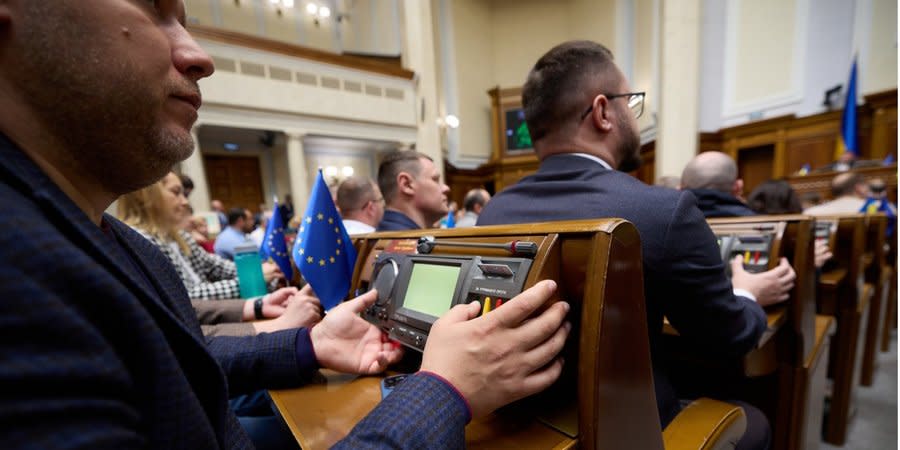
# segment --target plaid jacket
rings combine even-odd
[[[157,247],[172,263],[176,272],[183,282],[191,299],[196,300],[221,299],[233,299],[240,298],[240,294],[235,263],[217,255],[206,252],[188,232],[181,231],[180,235],[186,242],[190,250],[190,255],[180,255],[185,258],[200,280],[198,282],[189,277],[178,262],[179,255],[174,254],[175,250],[166,242],[159,238],[148,234],[139,229],[135,229]]]
[[[263,388],[285,388],[299,385],[308,373],[299,366],[295,346],[302,334],[296,330],[245,337],[204,337],[184,287],[168,260],[149,242],[120,222],[106,214],[107,233],[97,226],[7,138],[0,133],[0,241],[0,441],[4,449],[111,448],[193,449],[252,448],[228,404],[227,397]],[[450,387],[430,377],[418,375],[400,387],[339,445],[351,448],[381,448],[396,442],[395,448],[461,448],[466,411]]]

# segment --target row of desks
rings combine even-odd
[[[607,283],[610,258],[629,268],[628,277],[636,277],[633,228],[611,221],[576,221],[520,227],[491,227],[464,230],[428,231],[446,239],[500,241],[514,237],[541,243],[547,254],[534,277],[559,279],[566,299],[580,299],[573,311],[580,311],[580,324],[571,334],[580,340],[568,347],[567,366],[572,370],[559,381],[578,388],[563,390],[573,397],[569,403],[519,403],[467,426],[467,444],[472,448],[580,448],[612,448],[625,443],[636,449],[634,440],[622,438],[622,430],[631,430],[630,435],[660,432],[652,394],[643,306],[639,311],[625,308],[638,295],[642,298],[642,289],[617,289],[617,282]],[[836,225],[829,238],[835,249],[835,262],[817,281],[813,260],[814,222],[808,216],[772,216],[768,217],[709,220],[714,231],[721,234],[754,231],[774,232],[772,268],[780,255],[790,259],[799,277],[789,302],[767,309],[768,327],[755,351],[738,362],[738,369],[722,368],[722,361],[711,361],[705,375],[740,374],[730,398],[746,400],[763,408],[773,425],[775,449],[817,448],[823,415],[826,372],[831,361],[836,396],[844,394],[841,386],[848,385],[848,406],[859,354],[864,353],[858,343],[864,334],[858,325],[869,310],[859,306],[870,302],[848,287],[848,281],[864,276],[866,247],[855,234],[878,221],[862,216],[829,219]],[[380,401],[379,377],[356,377],[326,372],[319,382],[300,389],[272,392],[272,397],[303,448],[326,448],[341,438]],[[358,242],[361,260],[369,259],[397,239],[413,237],[407,234],[383,233]],[[643,361],[629,368],[603,367],[611,362],[585,355],[622,354]],[[833,401],[828,426],[830,430],[841,417],[847,417],[837,396]],[[641,342],[626,349],[601,339],[601,330],[618,337],[617,342]],[[367,287],[365,263],[354,276],[354,287]],[[645,328],[624,327],[622,317],[639,317]],[[820,297],[832,287],[837,296],[832,310]],[[645,437],[639,448],[663,448],[658,439]],[[599,292],[587,300],[584,285],[598,283]],[[631,398],[622,396],[623,379],[631,377]],[[597,412],[618,408],[619,421]],[[600,255],[599,261],[591,261],[595,270],[586,270],[592,253]],[[870,268],[881,261],[869,251]],[[667,324],[666,332],[677,340],[677,331]],[[843,246],[846,236],[853,236],[850,246]]]

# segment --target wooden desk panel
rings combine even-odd
[[[300,389],[270,391],[270,395],[302,448],[306,450],[328,449],[346,435],[380,402],[380,376],[363,377],[336,373],[325,370],[321,379]],[[466,444],[469,449],[492,448],[543,449],[563,449],[573,447],[576,441],[562,433],[532,418],[496,413],[485,418],[471,422],[466,429]]]

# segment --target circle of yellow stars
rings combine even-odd
[[[305,262],[308,264],[317,264],[321,267],[325,267],[326,263],[333,264],[337,262],[336,256],[340,256],[341,252],[340,246],[343,244],[340,228],[336,225],[333,229],[336,236],[336,246],[334,255],[328,256],[327,260],[324,258],[318,258],[318,259],[311,255],[306,255]],[[298,243],[302,244],[302,239],[300,236],[306,229],[305,225],[301,225],[298,234]],[[323,213],[317,213],[315,216],[315,220],[320,221],[325,221],[326,219]],[[314,217],[308,216],[303,220],[307,224],[312,224]],[[327,223],[333,225],[335,221],[333,217],[327,217]],[[298,252],[301,256],[305,255],[305,249],[301,247]]]
[[[273,232],[269,235],[266,243],[269,249],[270,255],[275,255],[281,257],[288,257],[288,253],[286,248],[283,252],[277,250],[272,240],[279,236],[284,241],[284,228],[280,227],[273,230]]]

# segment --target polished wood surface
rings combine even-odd
[[[324,51],[260,37],[212,27],[191,24],[186,27],[192,36],[199,39],[215,41],[247,48],[275,53],[348,68],[412,80],[415,73],[397,65],[356,56],[344,55]]]
[[[825,216],[822,220],[838,220],[838,228],[833,251],[834,257],[823,268],[823,274],[818,285],[817,300],[820,313],[834,316],[837,323],[837,330],[832,340],[829,358],[829,375],[833,382],[830,410],[825,425],[825,440],[834,445],[841,445],[845,442],[849,421],[852,416],[855,387],[860,377],[863,346],[865,339],[869,306],[872,290],[864,286],[865,279],[863,259],[866,247],[866,217],[861,214]],[[834,270],[844,271],[842,275],[836,276]]]
[[[805,450],[814,450],[819,448],[824,412],[824,403],[821,396],[815,394],[825,391],[827,380],[827,372],[830,343],[835,330],[835,319],[831,316],[817,315],[815,323],[816,337],[815,346],[802,368],[797,369],[797,378],[806,381],[801,385],[806,388],[794,390],[795,403],[803,403],[804,407],[791,417],[792,428],[798,431],[791,434],[786,448]]]
[[[322,377],[315,382],[301,389],[277,390],[270,391],[270,395],[301,447],[308,450],[325,449],[329,448],[342,438],[380,402],[380,376],[364,377],[336,373],[331,371],[322,371]],[[501,412],[473,421],[466,429],[467,449],[507,448],[541,449],[568,448],[574,444],[575,440],[551,427],[545,425],[531,417],[522,417]]]
[[[805,432],[806,422],[796,418],[806,418],[811,404],[821,411],[825,396],[824,386],[814,385],[804,366],[819,348],[816,326],[816,317],[814,249],[814,219],[808,216],[798,215],[780,215],[707,219],[709,224],[716,235],[736,235],[773,234],[773,239],[768,269],[774,268],[782,257],[786,258],[795,270],[797,277],[788,301],[766,309],[768,325],[756,348],[737,362],[702,355],[666,340],[675,360],[669,365],[692,368],[687,370],[679,369],[679,386],[687,384],[695,395],[709,388],[712,395],[743,400],[760,408],[767,416],[773,428],[772,446],[776,449],[794,449],[793,443],[800,441]],[[667,329],[668,334],[675,330]]]
[[[413,245],[419,236],[432,235],[438,240],[497,243],[519,240],[536,242],[539,249],[525,283],[526,288],[545,278],[558,280],[558,295],[572,305],[569,319],[574,325],[564,352],[566,365],[560,380],[546,392],[506,408],[490,417],[473,421],[466,429],[467,446],[474,448],[568,448],[577,442],[559,430],[569,430],[577,438],[578,448],[622,448],[663,449],[653,385],[644,305],[639,235],[633,225],[619,218],[442,230],[421,230],[374,233],[354,238],[360,251],[353,279],[353,288],[366,290],[372,278],[372,263],[376,254],[394,246]],[[304,448],[321,448],[339,440],[377,401],[377,381],[374,377],[356,378],[329,375],[325,382],[293,390],[273,392],[276,404]],[[437,245],[431,255],[453,255],[472,254],[473,248],[447,247]],[[506,255],[501,250],[479,249],[478,255]],[[335,401],[337,391],[348,402]]]
[[[868,325],[866,332],[861,370],[860,381],[863,386],[871,386],[874,380],[874,376],[877,366],[877,355],[885,316],[887,312],[888,295],[890,290],[892,272],[887,265],[884,242],[886,238],[887,216],[882,213],[866,215],[866,251],[865,255],[867,262],[865,270],[865,277],[866,283],[872,285],[873,293],[869,306]]]
[[[823,172],[812,173],[805,175],[791,175],[786,178],[798,195],[802,195],[808,193],[816,193],[823,199],[831,199],[831,180],[841,172],[827,171]],[[866,181],[878,178],[884,180],[888,197],[892,202],[897,203],[897,164],[892,164],[887,166],[883,166],[863,167],[851,169],[851,172],[857,173]]]

